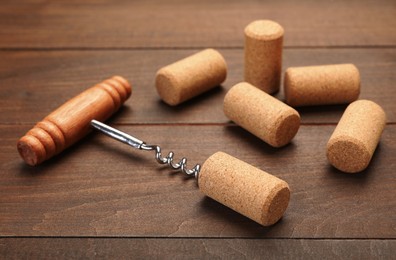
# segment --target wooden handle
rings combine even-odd
[[[68,101],[39,122],[18,141],[17,146],[19,153],[26,163],[30,165],[37,165],[57,154],[76,142],[90,132],[90,121],[93,119],[104,121],[120,108],[123,103],[130,97],[132,90],[131,86],[126,79],[119,76],[115,76],[90,88]]]

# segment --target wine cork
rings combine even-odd
[[[164,102],[172,106],[177,105],[209,90],[221,84],[226,79],[227,71],[227,65],[222,55],[217,51],[213,49],[206,49],[162,68],[156,73],[156,88],[159,95]]]
[[[17,148],[20,155],[26,163],[33,166],[41,163],[59,153],[86,135],[90,130],[90,120],[95,119],[102,121],[108,119],[112,114],[118,110],[131,94],[131,86],[126,79],[119,76],[114,76],[86,90],[77,96],[71,99],[50,114],[38,123],[21,138],[17,144]]]
[[[314,66],[300,67],[294,67],[286,69],[284,83],[286,103],[293,107],[302,106],[322,105],[333,104],[341,104],[353,102],[359,97],[360,91],[360,77],[359,70],[352,64],[339,64],[335,65]]]
[[[386,115],[382,108],[374,102],[367,100],[360,100],[352,103],[348,106],[328,142],[327,147],[327,157],[330,163],[336,168],[347,173],[354,173],[362,171],[368,166],[376,148],[386,124]]]
[[[244,80],[270,94],[277,92],[280,87],[281,74],[283,41],[284,29],[276,22],[268,20],[257,20],[249,24],[244,30],[245,36],[245,49],[244,51],[245,55]]]
[[[224,112],[226,116],[237,124],[272,146],[279,147],[286,145],[291,141],[298,131],[300,124],[300,117],[298,112],[294,109],[268,94],[258,89],[246,82],[242,82],[232,87],[226,95],[224,99]]]
[[[227,206],[245,216],[259,223],[264,226],[268,226],[277,222],[283,215],[288,205],[290,197],[290,190],[288,184],[284,181],[249,164],[222,152],[217,152],[208,158],[204,163],[198,176],[198,185],[200,190],[209,197]]]

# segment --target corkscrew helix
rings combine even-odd
[[[158,163],[162,164],[166,164],[170,166],[173,170],[179,170],[183,172],[188,176],[193,176],[197,179],[201,167],[198,163],[191,169],[187,169],[187,158],[183,157],[179,163],[173,163],[174,152],[169,152],[167,156],[163,157],[161,151],[161,147],[157,145],[149,145],[142,141],[137,138],[123,132],[109,126],[96,120],[92,120],[91,124],[94,128],[111,137],[114,139],[131,146],[138,149],[148,151],[155,151],[155,157]]]

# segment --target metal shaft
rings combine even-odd
[[[161,153],[161,148],[157,145],[148,145],[143,141],[137,138],[118,130],[96,120],[92,120],[91,125],[96,129],[109,136],[114,139],[138,149],[142,150],[151,151],[151,150],[155,151],[155,157],[158,163],[162,164],[166,164],[170,166],[173,170],[179,170],[183,172],[189,176],[193,176],[197,179],[200,169],[200,165],[196,164],[192,169],[187,169],[187,158],[182,158],[178,164],[173,162],[174,153],[170,151],[167,156],[163,157]]]

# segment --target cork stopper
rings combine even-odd
[[[276,22],[268,20],[257,20],[247,25],[244,32],[245,34],[245,64],[244,77],[245,81],[270,94],[279,91],[281,75],[282,55],[284,29]]]
[[[300,125],[300,117],[298,112],[294,109],[268,94],[245,82],[237,84],[231,88],[224,98],[224,104],[223,108],[226,116],[237,124],[272,146],[279,147],[286,145],[295,137]]]
[[[227,65],[222,55],[217,51],[213,49],[206,49],[162,68],[156,73],[156,89],[162,100],[169,105],[174,106],[205,92],[221,84],[226,79],[227,71]]]
[[[355,101],[359,97],[360,91],[360,75],[358,70],[354,64],[338,64],[336,65],[313,66],[301,67],[294,67],[286,69],[284,83],[286,103],[293,107],[317,105],[340,104],[345,104]]]
[[[347,173],[356,173],[364,170],[369,164],[379,141],[386,124],[386,115],[382,108],[374,102],[367,100],[359,100],[350,104],[345,111],[336,128],[329,140],[327,146],[327,157],[331,165],[340,170]]]
[[[290,198],[290,190],[288,184],[284,181],[249,164],[222,152],[217,152],[208,158],[204,163],[198,176],[198,181],[199,189],[207,196],[225,205],[264,226],[268,226],[277,222],[283,215],[288,205]]]
[[[90,130],[90,120],[95,119],[102,121],[108,119],[113,113],[117,111],[124,102],[130,97],[132,89],[130,84],[123,78],[119,76],[115,76],[90,88],[68,101],[39,122],[20,139],[17,144],[17,150],[24,161],[31,166],[37,165],[59,153],[86,135]]]

